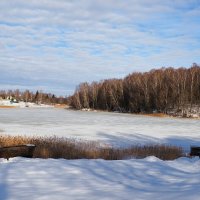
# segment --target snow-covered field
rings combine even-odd
[[[62,109],[50,108],[21,108],[16,109],[0,109],[0,133],[3,133],[13,135],[45,135],[50,136],[54,135],[80,139],[98,140],[110,144],[120,146],[135,144],[157,143],[177,145],[183,146],[185,150],[189,150],[190,145],[200,145],[200,120],[196,119],[159,118],[155,117],[143,116],[128,114],[111,113],[101,112],[94,112],[74,111]]]
[[[173,161],[162,161],[154,157],[147,157],[149,158],[138,160],[134,159],[130,160],[115,161],[93,160],[54,160],[50,159],[46,160],[36,159],[14,158],[7,162],[6,160],[0,159],[0,199],[3,200],[79,200],[139,200],[170,200],[174,199],[179,200],[200,200],[200,160],[183,158]]]
[[[197,157],[192,159],[186,158],[182,158],[172,161],[162,161],[154,157],[149,157],[144,159],[136,159],[116,161],[94,160],[66,160],[13,158],[8,161],[4,159],[0,159],[0,200],[77,200],[84,199],[92,200],[96,199],[103,200],[161,200],[170,199],[183,200],[200,200],[200,161]],[[119,146],[124,146],[134,144],[142,144],[163,143],[183,146],[186,151],[189,151],[190,145],[200,145],[200,121],[192,119],[163,118],[149,117],[136,115],[99,112],[92,112],[74,111],[52,108],[20,108],[16,109],[0,109],[0,133],[14,135],[43,135],[50,136],[54,135],[80,139],[94,140],[98,140],[104,143]]]

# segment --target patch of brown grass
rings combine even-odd
[[[55,104],[54,107],[57,108],[67,108],[69,106],[65,104]]]
[[[156,145],[135,146],[124,148],[106,147],[102,147],[99,142],[93,141],[85,141],[69,139],[65,138],[51,137],[38,137],[16,136],[0,135],[0,147],[9,146],[29,144],[33,144],[37,146],[36,147],[33,156],[35,158],[53,158],[76,159],[96,159],[115,160],[119,160],[131,158],[144,158],[148,156],[155,156],[163,160],[172,160],[183,156],[183,152],[181,148],[176,146]]]
[[[16,106],[12,106],[0,105],[0,108],[18,108]]]
[[[147,113],[143,114],[142,115],[154,117],[168,117],[170,116],[164,113],[148,113],[146,114]]]

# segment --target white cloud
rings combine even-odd
[[[0,85],[18,86],[22,88],[31,86],[31,88],[41,86],[48,90],[58,88],[59,91],[68,90],[73,90],[77,84],[83,81],[89,81],[112,77],[121,77],[133,71],[137,70],[144,71],[156,66],[170,65],[175,66],[182,65],[187,66],[195,62],[199,62],[198,56],[200,45],[199,36],[200,24],[198,17],[200,10],[198,1],[193,0],[189,1],[185,0],[167,1],[131,0],[123,1],[109,0],[105,1],[99,0],[75,0],[71,1],[59,0],[31,0],[27,1],[23,0],[0,0]],[[12,81],[8,85],[7,77],[12,77]]]

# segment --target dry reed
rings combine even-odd
[[[35,144],[36,148],[33,155],[34,158],[53,158],[76,159],[97,159],[114,160],[118,160],[132,158],[143,158],[149,156],[155,156],[163,160],[172,160],[183,156],[182,148],[174,146],[164,145],[155,145],[133,146],[124,148],[110,147],[102,147],[100,143],[95,141],[88,141],[76,140],[64,138],[59,138],[55,136],[53,137],[36,137],[18,136],[0,135],[0,147],[29,144]]]

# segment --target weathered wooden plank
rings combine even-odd
[[[6,158],[7,160],[12,157],[19,157],[17,156],[23,157],[32,158],[33,156],[34,151],[36,146],[32,144],[26,144],[28,145],[23,145],[11,146],[1,147],[0,150],[0,158]]]

